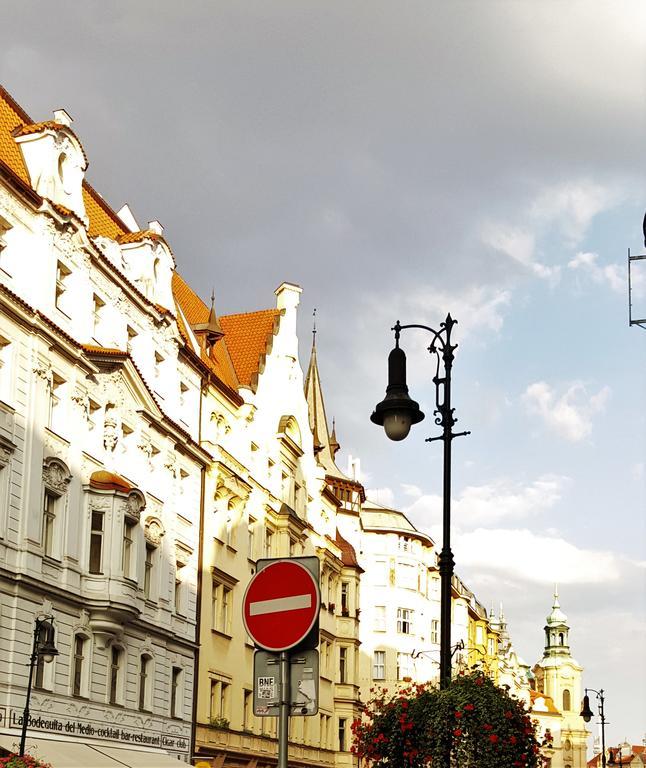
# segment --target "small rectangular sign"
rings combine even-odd
[[[290,716],[312,716],[318,714],[319,682],[319,654],[317,650],[308,650],[290,655],[289,661],[290,693],[289,697],[290,709]],[[254,653],[253,694],[253,714],[260,717],[278,717],[280,710],[280,655],[258,650]]]

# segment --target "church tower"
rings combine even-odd
[[[534,666],[537,690],[551,698],[556,708],[562,714],[559,732],[553,732],[556,751],[552,764],[553,768],[586,768],[586,745],[588,733],[580,713],[582,697],[582,668],[570,653],[569,634],[570,629],[567,618],[560,606],[557,587],[555,587],[552,610],[547,618],[545,628],[545,646],[542,659]]]

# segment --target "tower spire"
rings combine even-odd
[[[317,332],[316,323],[316,313],[317,309],[315,307],[312,314],[313,318],[312,341],[312,348],[314,349],[316,346],[316,336]]]

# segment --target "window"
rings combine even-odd
[[[156,548],[147,541],[146,548],[144,570],[144,597],[148,600],[152,599],[152,587],[154,571]]]
[[[399,551],[405,552],[409,552],[411,549],[411,539],[407,537],[400,536],[398,539],[398,547]]]
[[[181,614],[183,613],[183,586],[182,581],[180,575],[180,569],[176,566],[174,586],[174,608],[176,613]]]
[[[346,751],[346,732],[347,718],[338,718],[338,737],[339,751]]]
[[[127,336],[126,349],[128,353],[132,356],[133,352],[133,345],[135,340],[138,335],[137,331],[129,325],[127,327]]]
[[[152,659],[149,655],[145,654],[140,657],[138,689],[138,707],[140,711],[150,712],[152,700],[151,694],[152,682],[151,676],[152,670]]]
[[[73,648],[72,671],[72,694],[76,697],[87,697],[88,674],[86,653],[89,645],[89,640],[82,635],[75,635],[72,647]]]
[[[230,682],[220,679],[211,679],[211,685],[210,708],[210,716],[212,724],[224,726],[226,720],[226,725],[228,725],[229,715],[229,706]]]
[[[569,689],[563,689],[563,711],[570,711],[571,707],[571,697]]]
[[[89,553],[89,572],[92,574],[102,574],[103,529],[104,527],[104,515],[103,511],[95,510],[91,510],[90,550]]]
[[[375,606],[375,620],[374,627],[375,631],[386,631],[386,607],[382,605],[377,605],[379,606]]]
[[[412,659],[410,654],[406,653],[397,653],[397,676],[398,680],[402,680],[406,678],[412,677]]]
[[[67,302],[65,295],[68,285],[67,285],[71,270],[64,264],[58,260],[56,268],[55,307],[64,313],[65,311]]]
[[[482,626],[478,625],[476,627],[476,644],[479,645],[483,645],[484,641],[484,631]]]
[[[349,592],[350,586],[349,582],[341,581],[341,613],[346,616],[349,615]]]
[[[243,721],[242,726],[244,731],[251,731],[253,728],[253,696],[252,691],[244,689],[243,694]]]
[[[97,294],[93,294],[93,307],[92,330],[92,335],[93,339],[98,341],[101,336],[101,328],[103,320],[103,315],[105,303]]]
[[[9,340],[0,335],[0,399],[7,401],[11,401],[12,379],[12,354],[12,346]]]
[[[124,521],[123,532],[122,557],[122,566],[124,578],[135,579],[136,575],[133,560],[135,548],[135,540],[134,540],[137,523],[132,519],[126,517]]]
[[[112,705],[118,705],[123,704],[122,695],[124,670],[123,665],[124,650],[116,646],[111,646],[110,651],[109,684],[109,703]]]
[[[430,639],[433,644],[439,644],[439,620],[433,619],[431,622],[431,634]]]
[[[255,546],[255,522],[250,518],[248,526],[248,530],[247,545],[248,549],[247,556],[250,560],[254,558]]]
[[[387,581],[388,571],[387,562],[384,560],[375,560],[375,586],[387,586]]]
[[[6,254],[4,252],[7,246],[7,240],[6,236],[11,227],[7,221],[4,218],[0,217],[0,265],[6,272],[5,265],[5,258]]]
[[[154,356],[154,382],[155,390],[157,391],[161,388],[162,384],[162,378],[163,364],[165,361],[163,356],[159,352],[155,351]]]
[[[64,426],[64,403],[62,398],[64,393],[65,381],[58,375],[53,373],[49,389],[48,427],[58,433]]]
[[[418,586],[417,579],[417,569],[413,564],[405,563],[398,563],[397,570],[397,580],[398,586],[408,589],[416,590]]]
[[[182,719],[182,704],[181,687],[182,669],[178,667],[172,667],[171,676],[170,707],[170,716],[173,718]]]
[[[382,650],[378,650],[373,652],[373,669],[372,676],[374,680],[381,680],[385,679],[385,662],[386,652]]]
[[[339,647],[339,683],[347,683],[348,667],[348,658],[347,654],[348,650],[347,647]]]
[[[273,531],[269,528],[265,529],[264,554],[265,557],[271,557],[273,553]]]
[[[59,497],[51,491],[46,489],[44,495],[43,514],[42,537],[43,556],[52,557],[55,555],[55,533],[57,509]]]
[[[397,632],[404,634],[412,634],[412,629],[413,611],[410,609],[402,608],[398,608],[397,613]]]
[[[231,613],[232,591],[230,586],[214,579],[213,583],[212,600],[212,629],[227,635],[231,635]]]

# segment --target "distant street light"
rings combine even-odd
[[[599,702],[599,714],[601,726],[602,748],[602,768],[606,768],[605,731],[605,718],[604,707],[605,699],[603,689],[598,690],[586,688],[580,715],[586,723],[590,721],[594,715],[593,711],[590,709],[590,705],[588,691],[594,693]]]
[[[58,653],[55,643],[55,632],[52,616],[36,617],[34,630],[26,699],[23,715],[19,755],[24,757],[25,751],[26,733],[29,716],[29,708],[34,670],[40,658],[45,663],[50,663]]]
[[[435,423],[442,428],[442,436],[427,438],[426,442],[443,440],[443,548],[439,557],[439,568],[441,579],[440,678],[440,688],[448,688],[451,678],[451,592],[454,563],[453,555],[450,546],[451,488],[451,446],[453,438],[469,434],[469,432],[453,433],[452,429],[456,422],[451,405],[451,372],[456,346],[451,344],[451,331],[456,322],[448,313],[445,321],[440,324],[440,331],[420,324],[402,325],[398,321],[392,329],[395,333],[395,348],[390,352],[388,360],[388,383],[384,400],[377,404],[370,418],[373,423],[384,427],[387,436],[394,441],[400,441],[408,435],[411,426],[423,420],[424,416],[416,402],[410,398],[406,381],[406,355],[399,345],[401,330],[417,328],[429,331],[433,335],[428,351],[436,356],[437,362],[436,373],[433,379],[436,394]],[[440,377],[440,362],[443,362],[444,376]]]

